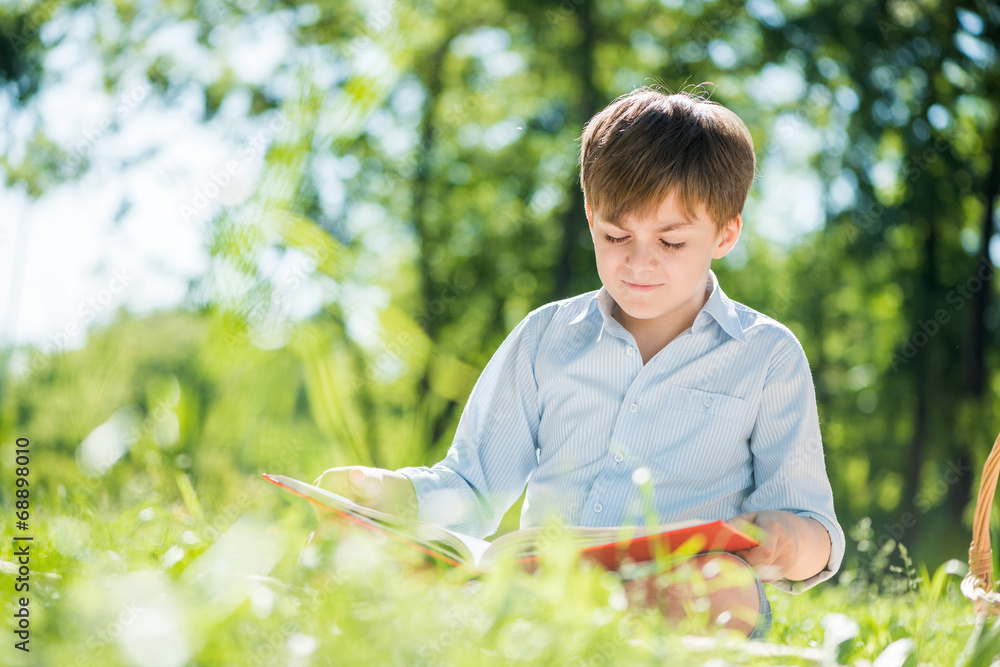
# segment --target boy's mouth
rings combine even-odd
[[[622,281],[632,290],[642,292],[646,292],[655,289],[662,284],[645,284],[631,283],[626,281]]]

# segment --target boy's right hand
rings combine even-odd
[[[382,512],[408,519],[417,519],[417,499],[414,487],[406,476],[391,470],[361,466],[348,466],[328,469],[317,478],[314,485],[345,497],[357,503]],[[332,513],[328,508],[312,503],[320,520]]]

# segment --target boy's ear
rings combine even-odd
[[[585,201],[585,209],[586,215],[588,222],[589,227],[592,233],[593,233],[594,228],[593,213],[591,208],[590,203]]]
[[[738,240],[742,227],[742,215],[738,214],[728,222],[726,226],[718,235],[716,241],[716,247],[713,253],[713,259],[720,259],[726,255],[735,245]]]

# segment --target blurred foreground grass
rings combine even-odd
[[[132,456],[119,484],[100,477],[32,499],[31,653],[15,651],[13,634],[6,633],[0,652],[2,665],[179,667],[183,665],[380,665],[573,664],[577,665],[714,664],[990,664],[989,655],[960,659],[975,628],[971,607],[958,592],[960,567],[930,575],[910,568],[879,571],[859,576],[849,570],[839,584],[827,583],[796,597],[768,588],[775,616],[768,646],[720,635],[698,639],[666,626],[655,612],[640,613],[629,608],[617,578],[556,552],[534,576],[506,566],[475,580],[461,570],[428,566],[417,553],[395,543],[382,544],[368,531],[347,531],[307,546],[304,541],[314,523],[308,503],[282,493],[255,475],[222,470],[209,489],[195,488],[187,474],[171,468],[152,448],[143,456]],[[4,611],[9,628],[14,608],[11,539],[2,542]],[[984,654],[996,653],[996,631],[987,630],[978,643]],[[5,499],[3,534],[13,535],[13,509]]]

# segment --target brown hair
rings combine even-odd
[[[587,122],[581,137],[580,180],[585,200],[609,222],[617,222],[621,217],[652,212],[674,190],[685,213],[690,217],[701,203],[719,229],[741,212],[755,173],[755,158],[751,136],[745,124],[736,114],[717,103],[688,93],[667,94],[644,86],[617,99]]]

